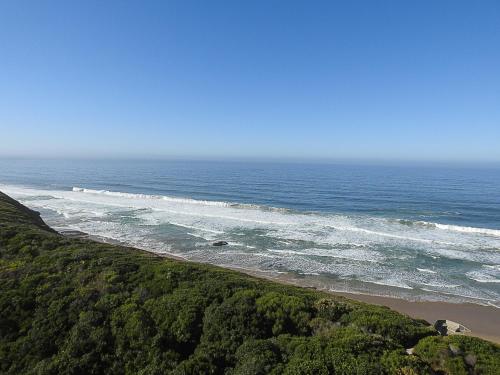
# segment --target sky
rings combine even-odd
[[[360,159],[373,160],[500,161],[500,1],[399,1],[98,1],[15,1],[0,1],[0,156],[47,157],[138,157]]]

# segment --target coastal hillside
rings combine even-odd
[[[0,192],[0,374],[339,374],[500,374],[500,346],[479,339],[462,336],[442,337],[426,322],[410,318],[383,307],[365,304],[311,290],[266,281],[217,267],[164,258],[136,249],[61,236],[44,224],[39,215]]]

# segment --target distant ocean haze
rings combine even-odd
[[[500,169],[481,167],[366,166],[333,164],[172,161],[122,161],[0,160],[0,190],[41,212],[47,223],[59,229],[69,228],[120,241],[160,253],[167,253],[193,260],[263,272],[273,275],[286,273],[326,289],[398,296],[413,299],[463,301],[500,306]],[[220,247],[211,246],[215,240],[225,240],[230,244]]]

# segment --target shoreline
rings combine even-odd
[[[325,289],[304,283],[304,279],[296,278],[291,273],[271,274],[264,271],[251,270],[239,267],[213,265],[228,269],[262,279],[308,289],[313,289],[330,294],[370,304],[381,305],[414,318],[423,319],[432,324],[439,319],[448,319],[459,323],[470,329],[471,331],[462,335],[477,337],[500,344],[500,308],[470,303],[457,303],[441,301],[413,301],[395,297],[374,295],[352,292],[342,292]],[[179,261],[196,262],[185,258],[168,253],[160,253],[131,246],[116,240],[111,239],[80,232],[76,237],[86,240],[131,247],[155,256],[167,258]],[[63,230],[60,234],[65,235]]]

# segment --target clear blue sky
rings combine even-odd
[[[0,1],[0,155],[103,157],[265,157],[457,160],[500,160],[500,1],[244,1],[30,1]]]

